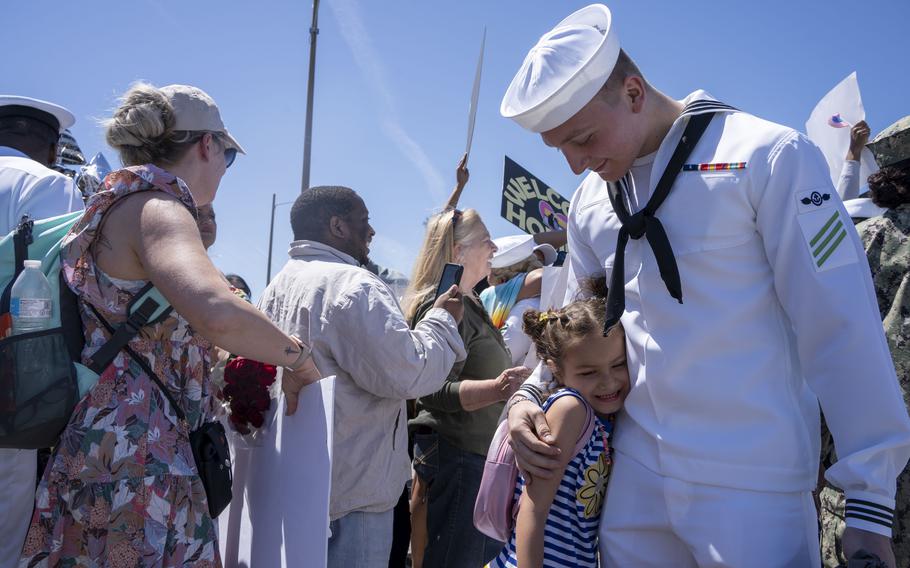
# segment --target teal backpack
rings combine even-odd
[[[171,306],[149,282],[129,303],[129,318],[117,327],[108,341],[83,365],[80,361],[84,343],[83,327],[76,296],[63,280],[60,261],[60,247],[63,239],[84,213],[80,211],[37,221],[24,216],[17,228],[0,240],[0,321],[5,321],[4,328],[10,323],[10,295],[12,286],[21,271],[25,260],[42,260],[42,269],[51,287],[53,301],[52,322],[48,329],[0,338],[0,448],[36,449],[54,446],[68,422],[77,403],[94,385],[103,371],[143,326],[163,320],[171,313]]]

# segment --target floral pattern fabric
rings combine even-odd
[[[600,515],[607,487],[612,461],[607,452],[602,452],[598,457],[595,463],[591,464],[583,473],[583,483],[576,493],[576,498],[579,504],[583,506],[583,516],[588,519],[596,518]]]
[[[220,566],[215,526],[208,512],[204,488],[198,477],[188,439],[189,432],[216,411],[209,383],[209,343],[191,329],[185,319],[175,314],[163,322],[145,329],[129,343],[133,350],[144,357],[188,418],[189,424],[179,420],[157,384],[122,351],[77,406],[38,487],[35,509],[20,561],[20,567],[45,566],[63,567]],[[105,213],[124,196],[143,191],[160,191],[175,197],[195,215],[195,204],[186,186],[179,178],[150,165],[126,168],[108,175],[103,190],[90,198],[85,213],[64,240],[61,255],[62,270],[69,287],[78,295],[86,342],[83,360],[105,343],[109,334],[86,304],[90,304],[113,326],[124,320],[128,302],[146,282],[121,280],[106,276],[94,262],[94,247]]]

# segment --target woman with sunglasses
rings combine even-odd
[[[432,305],[434,292],[446,263],[456,263],[465,266],[459,289],[463,292],[464,315],[459,327],[468,357],[454,365],[442,390],[417,401],[417,418],[409,421],[414,437],[414,469],[418,478],[413,499],[426,499],[427,544],[423,558],[423,568],[482,566],[494,558],[503,546],[474,529],[473,510],[481,479],[486,454],[505,401],[531,372],[523,367],[511,368],[511,358],[500,333],[493,325],[473,291],[475,286],[489,274],[492,256],[497,250],[477,211],[449,209],[428,220],[426,234],[405,299],[405,316],[415,324]]]
[[[146,327],[120,352],[87,395],[78,404],[38,488],[34,513],[20,562],[22,566],[221,566],[216,531],[188,438],[190,432],[214,418],[216,405],[209,378],[209,348],[213,344],[238,355],[285,367],[283,383],[289,413],[295,412],[299,388],[320,378],[304,344],[279,330],[258,310],[231,292],[229,285],[208,259],[195,220],[198,207],[212,202],[225,171],[242,148],[224,127],[215,101],[198,88],[181,85],[158,88],[142,83],[132,86],[106,126],[107,143],[118,151],[125,167],[106,176],[102,190],[90,197],[85,213],[64,240],[61,256],[64,278],[78,297],[86,343],[82,359],[90,357],[110,336],[105,323],[115,326],[124,321],[129,301],[150,281],[175,308],[169,319]]]

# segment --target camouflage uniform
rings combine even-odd
[[[910,114],[897,121],[878,134],[867,146],[873,152],[877,165],[882,168],[896,164],[910,157]]]
[[[856,226],[866,250],[885,332],[905,402],[910,409],[910,235],[910,204],[903,204],[881,216],[864,221]],[[846,563],[842,553],[840,540],[844,530],[844,495],[829,485],[824,488],[820,496],[821,541],[823,561],[826,567],[835,567]],[[893,546],[898,567],[910,567],[910,466],[898,477],[893,535]],[[831,436],[825,427],[823,437],[822,465],[827,468],[836,460]]]

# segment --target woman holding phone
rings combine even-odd
[[[468,357],[454,365],[443,388],[435,394],[417,400],[417,417],[410,421],[410,428],[414,435],[414,467],[421,490],[415,490],[412,499],[427,499],[427,543],[422,564],[425,568],[473,566],[482,566],[494,558],[503,545],[475,530],[473,523],[473,510],[482,475],[485,457],[505,401],[529,375],[530,370],[521,367],[511,368],[511,358],[499,332],[494,326],[473,291],[474,287],[489,274],[491,258],[497,249],[478,213],[472,209],[448,209],[428,220],[426,234],[405,299],[405,315],[413,326],[433,304],[435,292],[447,263],[461,264],[463,268],[459,289],[463,292],[464,316],[459,328]]]

